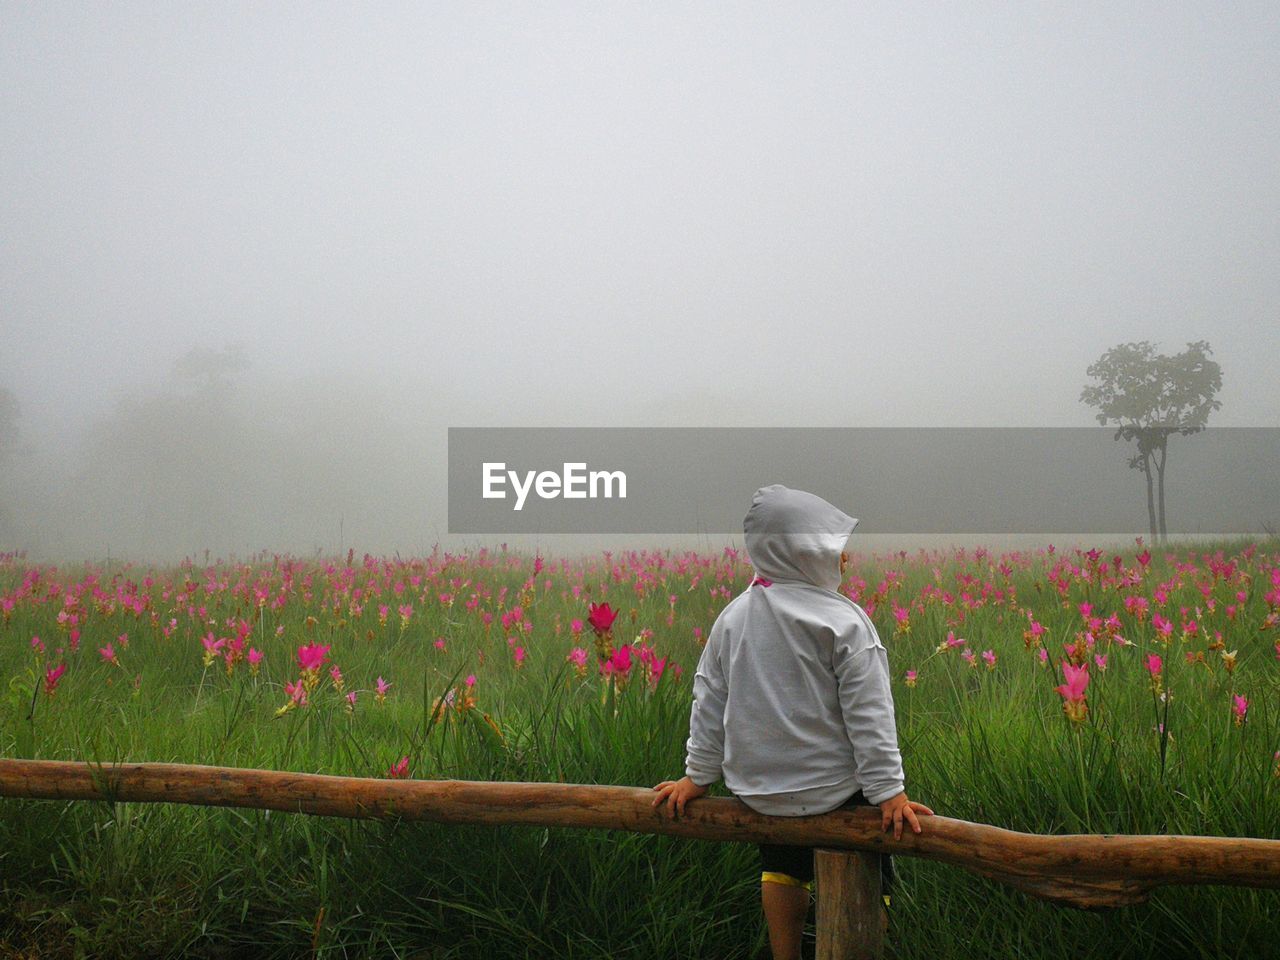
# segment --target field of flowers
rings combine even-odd
[[[258,557],[242,562],[146,570],[132,565],[51,567],[0,554],[0,753],[18,757],[203,763],[365,776],[651,785],[682,773],[693,669],[716,613],[751,580],[746,556],[729,548],[719,554],[628,552],[572,561],[491,550],[408,559]],[[909,794],[940,814],[1041,833],[1169,833],[1280,837],[1280,544],[1238,542],[1145,548],[993,552],[958,549],[855,557],[842,589],[872,616],[888,649]],[[0,954],[35,957],[755,957],[765,946],[754,847],[595,831],[400,824],[185,806],[0,800]],[[1161,888],[1143,905],[1095,914],[1046,904],[954,868],[900,856],[890,936],[892,957],[1276,958],[1280,892],[1208,887]]]

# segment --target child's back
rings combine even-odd
[[[904,821],[920,834],[917,814],[933,814],[927,806],[907,798],[897,740],[886,653],[869,618],[857,604],[839,594],[844,546],[858,521],[813,494],[773,485],[758,489],[743,524],[747,550],[757,575],[748,589],[725,606],[710,632],[695,675],[685,778],[656,784],[654,805],[668,804],[676,817],[720,778],[746,804],[763,814],[792,816],[823,813],[844,805],[880,805],[883,826],[900,838]],[[798,958],[814,868],[813,847],[760,844],[762,901],[775,960]],[[890,856],[881,857],[882,889],[887,893],[893,878]]]
[[[711,629],[695,677],[686,773],[695,784],[706,785],[723,777],[726,786],[756,811],[775,815],[806,815],[833,810],[861,788],[868,802],[876,805],[904,791],[904,777],[897,742],[886,652],[869,618],[857,604],[836,592],[841,581],[841,552],[858,521],[816,496],[774,484],[757,491],[744,523],[746,548],[757,575],[751,586],[725,607]]]

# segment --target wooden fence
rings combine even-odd
[[[843,809],[816,816],[791,818],[761,816],[737,800],[707,797],[691,801],[679,820],[653,806],[653,789],[638,787],[535,783],[380,779],[166,763],[122,763],[107,765],[84,762],[0,759],[0,797],[173,803],[250,808],[349,818],[397,818],[463,824],[517,824],[621,830],[717,841],[811,845],[819,848],[816,858],[818,960],[879,958],[883,951],[877,854],[916,856],[944,862],[1012,886],[1038,898],[1075,907],[1099,909],[1143,902],[1156,885],[1211,884],[1280,888],[1280,840],[1166,835],[1035,835],[935,815],[920,818],[922,834],[906,829],[900,841],[882,830],[878,808]]]

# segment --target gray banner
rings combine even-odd
[[[742,520],[756,488],[776,482],[815,493],[860,520],[860,533],[1145,533],[1148,529],[1146,481],[1142,471],[1128,467],[1137,443],[1115,439],[1113,428],[448,428],[448,521],[450,533],[742,533]],[[1262,533],[1280,528],[1280,428],[1209,428],[1194,434],[1169,437],[1164,486],[1166,525],[1169,533]]]

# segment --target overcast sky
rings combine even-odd
[[[1196,4],[630,3],[459,4],[61,3],[0,3],[0,381],[20,402],[28,488],[59,457],[79,457],[119,400],[173,389],[172,364],[191,348],[243,344],[251,365],[233,378],[255,424],[298,412],[360,434],[355,486],[428,536],[433,526],[402,498],[450,425],[1092,425],[1092,412],[1078,401],[1087,366],[1117,342],[1151,339],[1168,353],[1207,339],[1224,371],[1216,425],[1280,426],[1280,121],[1280,7],[1273,2]],[[61,500],[23,506],[29,530],[52,530]],[[403,458],[375,470],[380,450]]]

